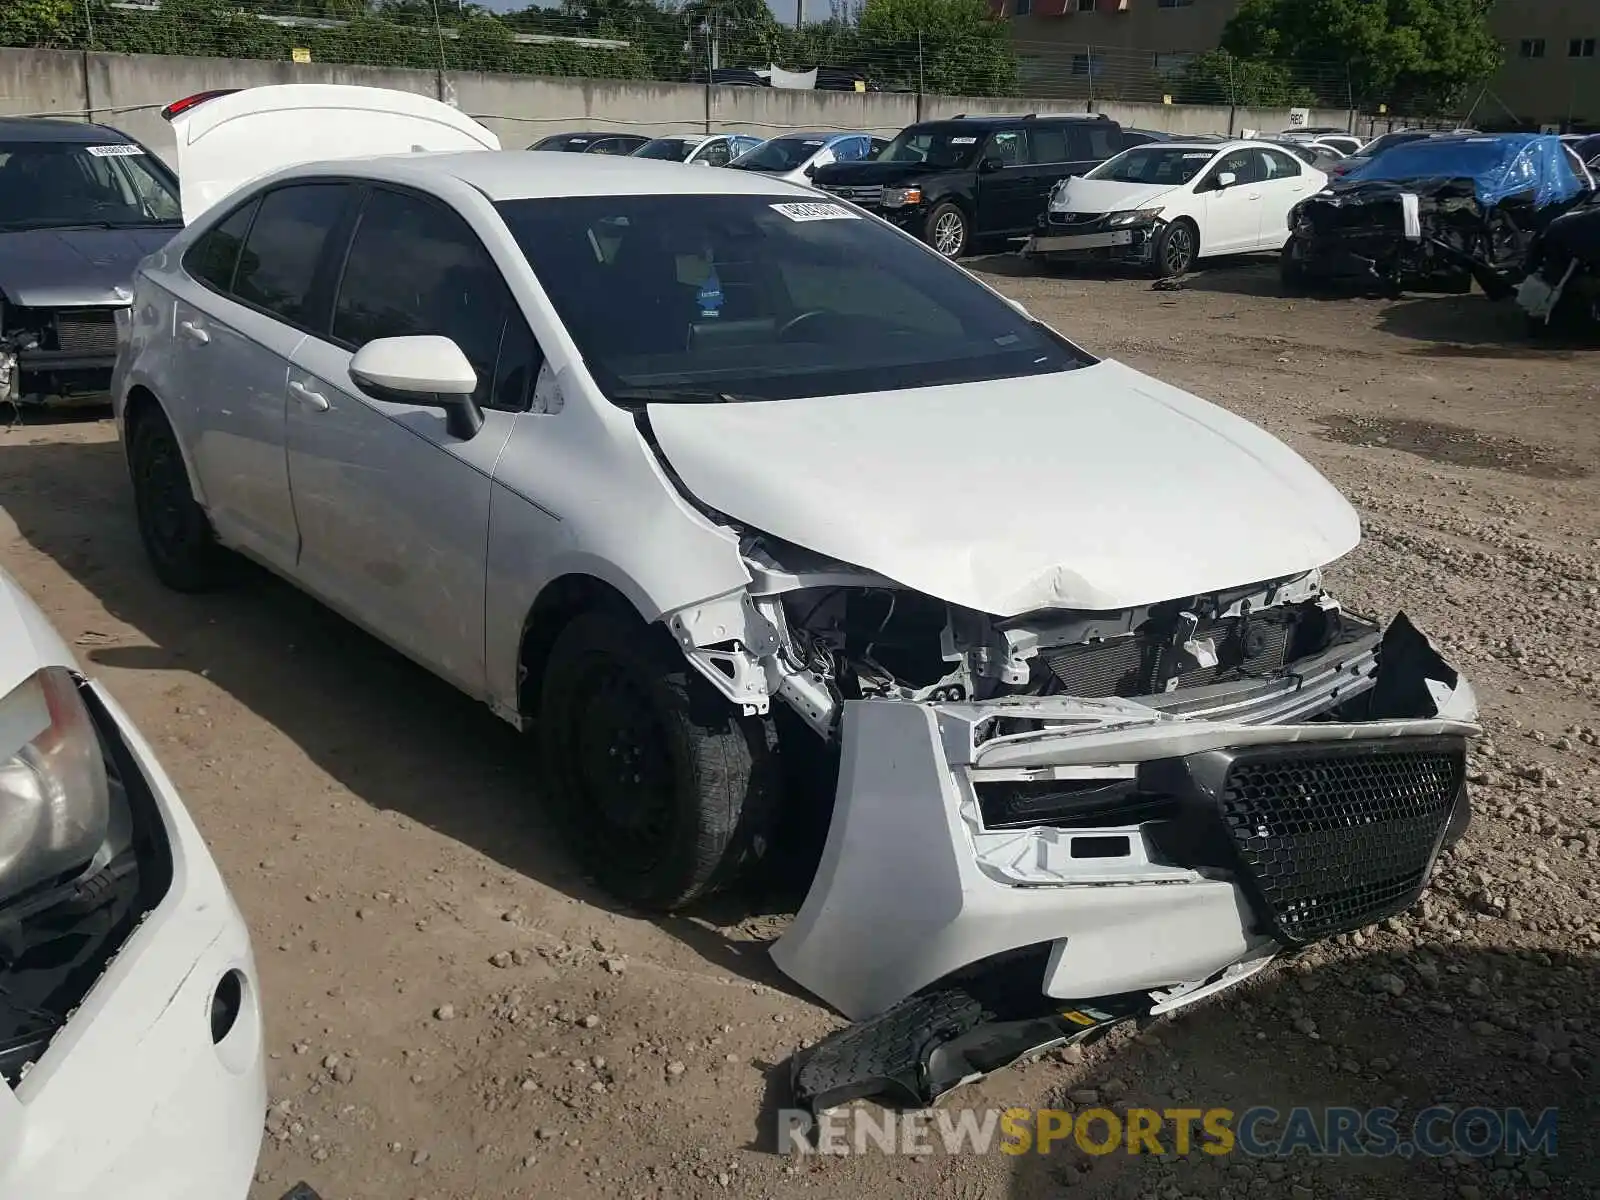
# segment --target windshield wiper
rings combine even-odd
[[[628,388],[611,390],[607,394],[612,401],[624,406],[664,403],[704,404],[758,402],[773,399],[769,397],[745,395],[705,388],[667,386],[652,388]]]
[[[100,230],[154,228],[180,226],[182,221],[174,219],[168,220],[154,219],[150,220],[117,222],[101,220],[67,221],[63,222],[49,221],[24,221],[0,223],[0,232]]]

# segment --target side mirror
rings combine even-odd
[[[478,385],[477,376],[468,359],[452,339],[437,335],[416,335],[375,339],[365,345],[350,359],[349,374],[357,386],[377,399],[443,408],[449,434],[467,441],[483,427],[483,414],[472,397]]]
[[[697,158],[692,161],[692,165],[695,165],[708,167],[712,165],[708,158]]]
[[[979,168],[980,173],[994,173],[1000,171],[1004,166],[1003,160],[997,157],[990,156],[985,158],[980,161]]]
[[[814,178],[817,171],[817,167],[816,164],[809,164],[804,168],[803,173],[807,178]]]
[[[1215,186],[1217,190],[1224,190],[1235,185],[1237,181],[1237,177],[1235,173],[1231,172],[1222,172],[1216,178]]]

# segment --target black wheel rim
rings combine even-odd
[[[567,728],[570,778],[576,803],[568,816],[585,847],[603,853],[607,864],[635,875],[655,869],[666,851],[676,822],[676,779],[666,733],[653,704],[635,681],[614,664],[596,663],[589,685],[574,697]]]
[[[149,436],[141,456],[137,491],[147,536],[152,548],[164,559],[170,559],[185,547],[189,536],[186,505],[191,502],[186,475],[171,438],[157,434]]]
[[[1186,226],[1178,225],[1169,230],[1164,255],[1164,262],[1168,269],[1175,273],[1181,273],[1187,269],[1192,254],[1193,246],[1192,238]]]

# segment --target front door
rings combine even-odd
[[[300,577],[313,589],[390,643],[474,696],[484,696],[484,617],[485,573],[492,474],[519,412],[525,411],[542,358],[497,268],[467,224],[442,202],[374,186],[360,212],[336,294],[330,334],[305,338],[289,369],[288,463],[295,513],[301,532]],[[477,371],[484,426],[469,440],[450,435],[441,409],[371,397],[350,379],[349,361],[360,346],[375,338],[427,333],[454,339]]]
[[[1035,178],[1028,156],[1028,135],[1021,129],[997,131],[989,135],[981,154],[977,190],[976,215],[972,232],[973,238],[1010,235],[1031,230],[1035,216]],[[982,170],[981,163],[991,160],[998,163],[998,169]]]
[[[1205,226],[1202,230],[1200,252],[1206,255],[1247,252],[1257,249],[1261,238],[1264,171],[1263,161],[1259,150],[1241,149],[1223,156],[1208,172],[1197,190],[1203,194],[1206,208]],[[1224,175],[1232,175],[1232,180],[1224,184]]]

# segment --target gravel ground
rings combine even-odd
[[[303,1178],[328,1200],[547,1196],[1003,1196],[1452,1198],[1599,1196],[1600,958],[1600,804],[1600,353],[1525,346],[1515,314],[1478,298],[1284,302],[1269,264],[1245,260],[1202,272],[1174,293],[1132,278],[1035,275],[998,256],[970,265],[1084,345],[1226,405],[1281,436],[1325,471],[1361,508],[1366,540],[1331,576],[1348,607],[1382,615],[1404,607],[1478,687],[1489,733],[1471,760],[1477,820],[1415,911],[1270,969],[1249,986],[1153,1026],[1007,1070],[946,1100],[946,1105],[1391,1105],[1408,1114],[1432,1103],[1563,1109],[1554,1159],[1247,1160],[1242,1156],[933,1156],[790,1160],[773,1153],[772,1111],[785,1101],[783,1060],[839,1022],[786,983],[763,952],[785,915],[771,898],[725,897],[683,918],[651,920],[620,910],[575,875],[532,798],[517,736],[489,715],[286,586],[264,579],[223,595],[191,599],[163,592],[142,563],[114,429],[97,418],[36,419],[0,435],[0,556],[141,726],[186,797],[251,923],[267,999],[272,1102],[254,1198],[272,1200]]]

